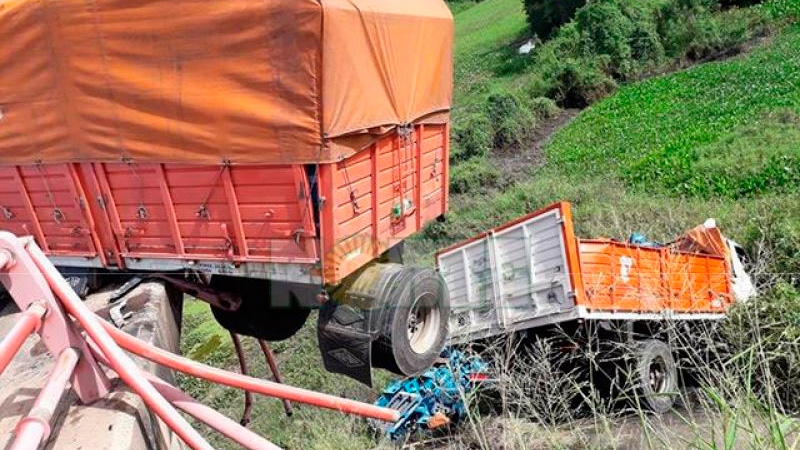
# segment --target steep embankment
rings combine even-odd
[[[769,252],[764,259],[771,271],[797,271],[793,256],[800,248],[800,207],[797,202],[800,183],[800,52],[800,29],[794,24],[744,54],[724,61],[706,63],[687,70],[624,86],[614,95],[586,109],[545,147],[546,164],[530,171],[527,179],[498,191],[476,192],[456,196],[446,222],[430,226],[411,246],[421,256],[429,251],[554,201],[566,198],[576,204],[578,231],[585,236],[602,235],[624,237],[634,230],[644,232],[656,239],[667,239],[708,217],[717,217],[727,233],[746,245],[752,253]]]

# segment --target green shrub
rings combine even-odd
[[[519,83],[519,88],[522,94],[524,94],[528,99],[533,99],[546,96],[552,87],[550,78],[545,76],[539,71],[535,71],[522,78]]]
[[[703,58],[719,50],[723,41],[720,35],[719,25],[711,13],[711,8],[716,0],[671,0],[661,7],[658,14],[658,31],[667,55],[678,58],[686,56],[695,59]]]
[[[741,7],[745,7],[754,5],[758,4],[762,2],[762,0],[719,0],[719,4],[724,7],[735,7],[733,6]]]
[[[729,53],[739,51],[744,43],[757,36],[766,34],[769,30],[771,26],[766,15],[758,8],[734,8],[722,12],[717,15],[717,19],[719,26],[722,50]]]
[[[612,73],[625,74],[630,72],[632,61],[632,50],[630,44],[631,37],[635,28],[631,20],[623,14],[616,2],[607,0],[590,3],[577,11],[575,20],[581,36],[581,41],[586,54],[594,56],[608,56]]]
[[[460,117],[455,120],[452,134],[453,144],[453,150],[450,157],[454,161],[460,161],[467,160],[471,158],[484,156],[493,144],[493,132],[492,125],[487,117],[483,114],[478,113],[474,113],[464,117]]]
[[[660,0],[650,0],[639,3],[631,1],[620,1],[619,6],[624,15],[630,19],[633,26],[633,30],[629,38],[631,49],[632,58],[637,61],[642,62],[652,62],[659,63],[664,57],[664,46],[658,33],[657,24],[657,17],[659,8],[663,5],[664,1]]]
[[[548,119],[556,116],[560,111],[560,109],[552,99],[545,97],[536,97],[531,100],[530,108],[532,112],[537,119]]]
[[[535,126],[535,118],[530,109],[529,105],[523,102],[521,98],[512,92],[504,90],[497,90],[486,99],[486,110],[494,128],[493,144],[495,148],[513,148],[520,147],[530,135]]]
[[[763,9],[767,12],[768,16],[774,19],[780,19],[784,18],[794,20],[800,20],[800,2],[796,0],[768,0],[762,4]]]
[[[450,179],[450,188],[453,193],[475,193],[485,191],[489,188],[494,188],[499,186],[502,176],[500,172],[485,158],[473,158],[473,159],[454,165],[451,170]]]
[[[551,70],[550,75],[553,79],[552,88],[547,95],[558,103],[567,107],[584,107],[608,95],[616,89],[616,82],[602,70],[590,62],[584,59],[574,59],[570,58],[558,62]]]
[[[529,24],[533,33],[534,33],[543,39],[551,37],[560,26],[570,21],[576,11],[586,3],[586,0],[524,0],[525,10]]]
[[[586,5],[578,11],[575,19],[580,35],[583,54],[589,56],[608,56],[610,65],[608,72],[619,78],[625,78],[635,73],[639,66],[660,62],[664,55],[664,49],[657,30],[656,15],[659,3],[645,2],[634,2],[630,0],[603,0]]]

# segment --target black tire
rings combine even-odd
[[[634,351],[634,360],[630,370],[631,383],[634,389],[634,400],[638,399],[641,405],[653,412],[661,414],[670,410],[675,404],[678,388],[678,376],[677,367],[671,350],[667,344],[657,339],[649,339],[636,344]]]
[[[241,305],[237,311],[229,311],[210,306],[215,318],[224,328],[234,333],[270,341],[280,341],[290,338],[302,328],[310,313],[310,309],[300,307],[296,298],[292,293],[286,292],[281,293],[289,296],[288,302],[282,301],[280,305],[276,305],[271,295],[270,282],[263,280],[227,277],[212,277],[211,287],[220,291],[238,294],[242,299]]]
[[[446,286],[436,272],[430,269],[404,268],[393,283],[388,295],[389,302],[384,304],[384,308],[389,308],[385,314],[379,338],[373,343],[373,365],[385,368],[402,375],[410,376],[420,374],[432,365],[438,358],[445,344],[448,334],[448,323],[450,311],[449,297]]]

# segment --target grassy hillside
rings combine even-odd
[[[527,25],[521,0],[490,0],[474,4],[455,14],[456,21],[454,58],[455,62],[455,109],[469,108],[470,94],[476,90],[481,92],[490,90],[492,84],[503,84],[506,80],[502,79],[497,72],[504,62],[514,55],[515,49],[508,44],[524,37],[527,32]]]
[[[667,239],[708,217],[718,217],[731,236],[753,247],[760,243],[794,246],[800,225],[797,198],[800,185],[800,51],[800,28],[793,26],[748,54],[623,87],[617,94],[584,111],[545,148],[547,163],[531,172],[529,179],[498,193],[463,196],[457,202],[446,223],[432,225],[417,242],[427,250],[464,237],[555,200],[568,199],[575,203],[579,231],[586,235],[608,235],[622,237],[635,230],[646,232],[656,239]]]

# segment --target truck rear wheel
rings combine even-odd
[[[216,320],[225,328],[234,333],[270,341],[278,341],[288,339],[299,331],[305,323],[310,313],[310,309],[300,306],[298,301],[291,292],[280,292],[284,296],[288,296],[288,301],[282,301],[280,305],[275,304],[274,293],[268,281],[252,279],[216,276],[212,278],[211,286],[215,289],[236,294],[242,298],[242,302],[238,310],[230,311],[213,306],[211,308]]]
[[[433,364],[439,356],[447,338],[450,308],[447,290],[442,279],[431,269],[404,268],[390,289],[384,307],[388,308],[379,337],[373,345],[373,356],[374,364],[404,375],[413,375],[421,373]]]
[[[634,353],[635,360],[632,365],[630,376],[636,396],[644,407],[655,413],[664,413],[670,410],[674,405],[678,388],[678,377],[676,364],[670,348],[666,343],[656,339],[648,339],[637,344]]]

